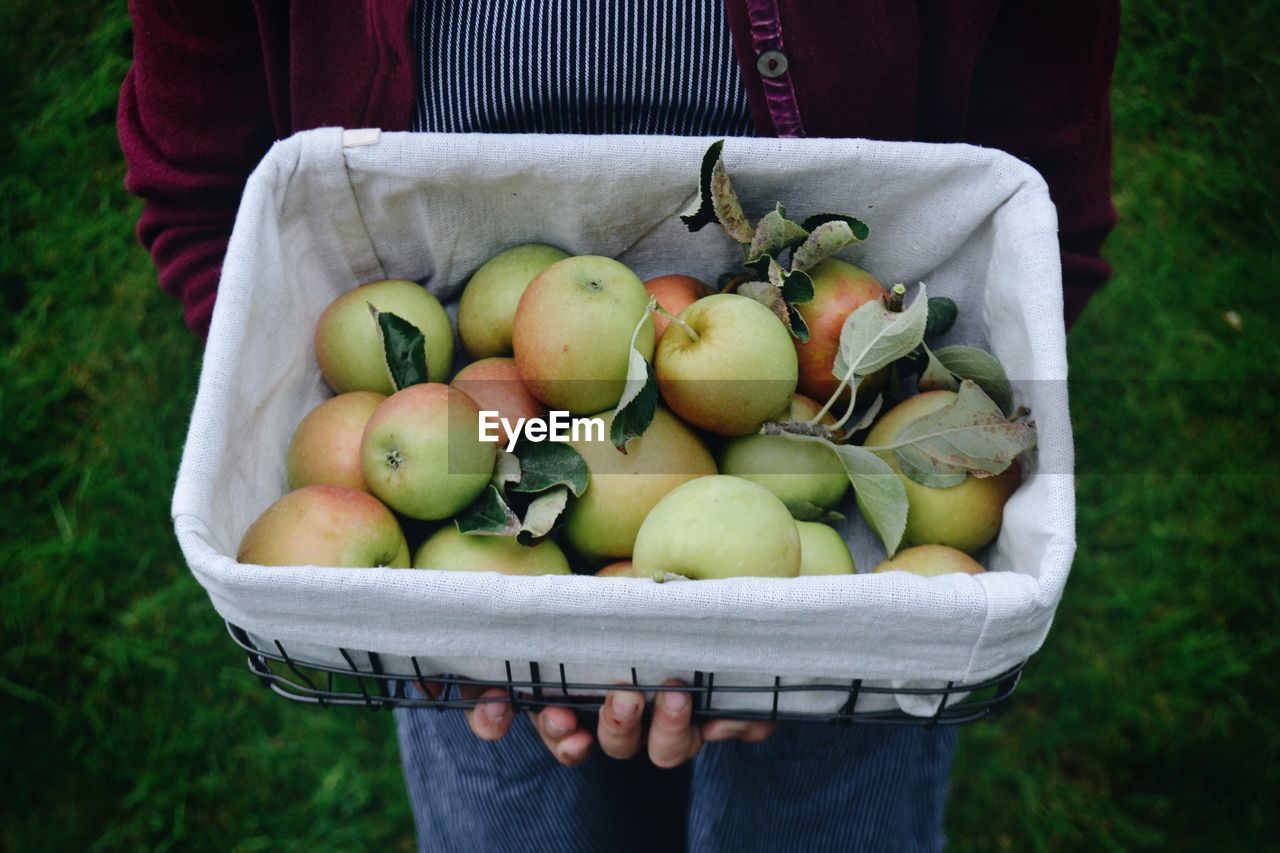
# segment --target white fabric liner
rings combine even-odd
[[[1073,459],[1055,210],[1043,180],[1031,167],[1002,152],[969,146],[816,139],[728,139],[723,157],[752,219],[782,200],[793,219],[830,211],[856,214],[871,225],[871,239],[842,253],[886,282],[928,283],[930,295],[950,295],[960,306],[960,320],[945,342],[987,345],[1011,372],[1017,401],[1030,407],[1039,431],[1039,448],[1021,462],[1030,475],[1006,508],[1002,532],[981,558],[992,572],[925,579],[904,573],[666,583],[581,576],[510,577],[493,573],[248,567],[233,560],[239,540],[256,515],[285,492],[284,455],[294,426],[327,395],[311,346],[314,323],[329,301],[359,283],[390,277],[417,279],[449,301],[484,260],[515,243],[548,241],[574,253],[616,256],[643,277],[682,271],[710,280],[740,263],[740,247],[714,226],[691,236],[676,218],[693,202],[698,165],[709,140],[677,137],[381,134],[344,149],[342,129],[320,129],[277,142],[247,183],[228,253],[171,512],[184,556],[219,614],[262,640],[279,640],[297,658],[342,664],[336,647],[378,651],[391,669],[412,672],[403,656],[417,655],[424,671],[501,678],[510,659],[520,680],[537,660],[546,679],[564,662],[569,681],[629,682],[633,665],[643,681],[714,671],[717,685],[866,679],[866,684],[926,686],[988,679],[1035,653],[1048,631],[1075,553]],[[850,506],[843,531],[863,572],[880,562],[884,551]],[[780,710],[833,711],[845,702],[840,694],[785,693]],[[716,708],[769,708],[773,697],[717,692]],[[937,702],[901,696],[898,705],[913,713],[930,714]],[[891,697],[864,697],[858,710],[892,706]]]

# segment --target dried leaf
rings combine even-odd
[[[786,208],[779,202],[774,210],[766,214],[758,223],[750,245],[747,251],[747,265],[752,266],[764,255],[775,258],[784,251],[795,247],[804,242],[810,234],[801,225],[786,218]]]
[[[796,248],[792,256],[791,269],[799,271],[807,270],[859,240],[846,219],[833,219],[815,227],[803,243]]]
[[[558,486],[541,494],[531,502],[525,512],[517,537],[524,544],[530,544],[550,533],[566,506],[569,496],[569,488],[565,486]]]

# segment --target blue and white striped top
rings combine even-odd
[[[418,70],[413,130],[443,132],[583,133],[749,136],[755,133],[721,0],[414,0],[412,31]]]

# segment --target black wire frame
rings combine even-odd
[[[548,706],[570,707],[589,714],[598,711],[605,693],[620,685],[567,681],[564,663],[552,679],[546,679],[538,663],[529,661],[530,680],[514,680],[511,660],[505,661],[505,679],[481,680],[423,672],[417,657],[409,657],[413,672],[387,672],[379,653],[337,648],[345,667],[293,658],[278,639],[263,649],[242,628],[226,622],[231,638],[247,655],[249,669],[266,686],[285,699],[325,707],[363,707],[379,711],[395,708],[469,709],[490,701],[510,701],[515,711],[535,711]],[[943,688],[899,688],[865,684],[858,677],[842,683],[782,684],[778,675],[771,686],[716,685],[714,672],[695,672],[691,685],[653,685],[640,683],[634,666],[631,670],[632,687],[645,692],[683,691],[691,694],[694,701],[693,717],[850,724],[935,726],[964,724],[995,718],[1007,710],[1027,661],[1023,661],[1001,674],[973,683],[948,682]],[[908,695],[938,698],[937,710],[930,716],[913,715],[899,709],[857,711],[858,698],[864,695]],[[846,700],[833,714],[779,710],[779,697],[786,693],[840,694]],[[713,693],[772,694],[770,711],[712,708]],[[479,699],[476,694],[501,687],[503,695]],[[468,691],[469,699],[462,694],[461,686],[480,689]]]

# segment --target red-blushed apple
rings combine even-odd
[[[289,493],[266,509],[246,531],[237,553],[237,562],[268,566],[312,566],[350,568],[390,567],[404,568],[410,565],[408,546],[396,518],[382,503],[366,492],[344,486],[321,484],[306,486]]]
[[[873,570],[878,573],[897,570],[904,571],[927,577],[956,572],[978,574],[985,571],[984,567],[965,552],[943,545],[929,544],[910,547],[900,551],[893,557],[885,560]]]
[[[410,280],[388,280],[360,286],[341,296],[329,305],[319,319],[315,333],[315,350],[324,380],[338,393],[353,391],[372,391],[388,395],[395,390],[386,361],[380,330],[368,306],[397,315],[423,332],[428,373],[432,382],[445,382],[451,376],[454,344],[452,328],[448,317],[439,300],[422,286]]]
[[[373,392],[351,392],[335,396],[323,402],[306,415],[295,430],[286,456],[286,474],[290,490],[308,485],[328,483],[369,491],[363,474],[360,450],[362,435],[369,418],[386,396]]]
[[[838,532],[828,525],[816,522],[797,521],[796,525],[801,541],[801,558],[800,575],[824,575],[853,574],[855,570],[854,560],[848,547]]]
[[[512,326],[519,301],[529,282],[548,266],[570,256],[560,248],[542,244],[524,244],[505,250],[484,263],[473,275],[464,288],[458,307],[458,328],[460,337],[467,352],[475,359],[510,355],[512,351]]]
[[[798,390],[823,405],[835,392],[840,382],[833,372],[842,326],[849,315],[868,301],[882,299],[886,294],[885,288],[871,275],[857,266],[835,258],[828,258],[809,270],[814,286],[814,298],[809,302],[795,306],[809,328],[810,338],[805,344],[797,340],[794,344],[798,358],[799,372]],[[864,379],[860,391],[860,399],[868,399],[883,382],[883,374],[875,374]]]
[[[790,333],[775,314],[756,300],[735,294],[715,294],[694,302],[669,326],[657,348],[653,364],[662,397],[675,414],[696,427],[724,435],[744,435],[757,432],[764,422],[786,409],[797,385],[797,361]]]
[[[450,517],[471,504],[489,483],[496,460],[497,444],[479,441],[479,409],[468,395],[448,385],[433,383],[408,386],[387,398],[372,414],[363,435],[361,451],[363,473],[372,493],[396,511],[416,520],[438,520]]]
[[[494,357],[473,362],[458,372],[451,384],[471,397],[481,411],[496,411],[499,417],[512,424],[517,423],[518,418],[547,418],[548,411],[524,384],[520,377],[514,359]],[[512,437],[504,423],[500,422],[501,446],[507,446]]]
[[[906,490],[909,504],[907,523],[903,541],[907,545],[934,544],[947,545],[965,552],[973,552],[992,541],[1000,530],[1004,505],[1020,484],[1020,472],[1016,462],[999,475],[983,478],[968,476],[958,485],[948,488],[934,488],[917,483],[902,472],[896,456],[892,451],[882,451],[881,455],[897,473]],[[907,399],[882,416],[867,436],[864,443],[866,447],[885,446],[894,443],[899,433],[909,424],[946,406],[958,396],[953,392],[940,390],[922,393]]]
[[[628,442],[625,455],[609,441],[578,440],[569,442],[583,457],[589,469],[588,489],[565,510],[564,537],[574,551],[590,561],[630,557],[642,522],[657,502],[674,488],[692,479],[717,473],[714,459],[700,438],[666,409],[658,407],[652,422],[643,435]],[[605,436],[613,423],[613,411],[598,415],[605,420]]]
[[[513,326],[513,346],[519,374],[532,393],[550,409],[590,415],[615,406],[623,393],[633,333],[643,318],[645,322],[637,341],[637,350],[647,359],[653,354],[653,321],[646,319],[648,296],[638,276],[616,260],[599,256],[575,256],[550,265],[529,283],[520,301]]]
[[[691,276],[679,274],[670,274],[649,279],[644,285],[648,294],[656,299],[660,307],[671,314],[678,315],[693,302],[714,292],[712,288],[698,279]],[[653,319],[655,326],[655,339],[659,341],[671,319],[661,314],[655,314]]]
[[[766,488],[744,479],[717,474],[689,481],[665,495],[646,517],[637,536],[633,559],[635,574],[643,577],[668,572],[696,579],[728,578],[738,576],[797,577],[801,563],[801,540],[796,525],[786,506]]]
[[[721,444],[717,457],[719,472],[749,479],[766,487],[785,502],[809,502],[825,509],[833,508],[843,497],[851,485],[842,463],[829,446],[813,441],[799,441],[782,436],[757,434],[727,439]],[[785,418],[794,421],[807,421],[819,412],[820,406],[811,399],[798,394],[793,396]],[[835,424],[829,412],[821,422],[828,425]]]
[[[413,568],[475,572],[489,571],[511,575],[571,574],[565,554],[553,540],[545,539],[533,546],[522,545],[513,537],[461,533],[454,524],[449,523],[433,534],[420,546],[413,560]]]
[[[600,577],[636,577],[631,560],[620,560],[607,565],[595,572],[595,576]]]

